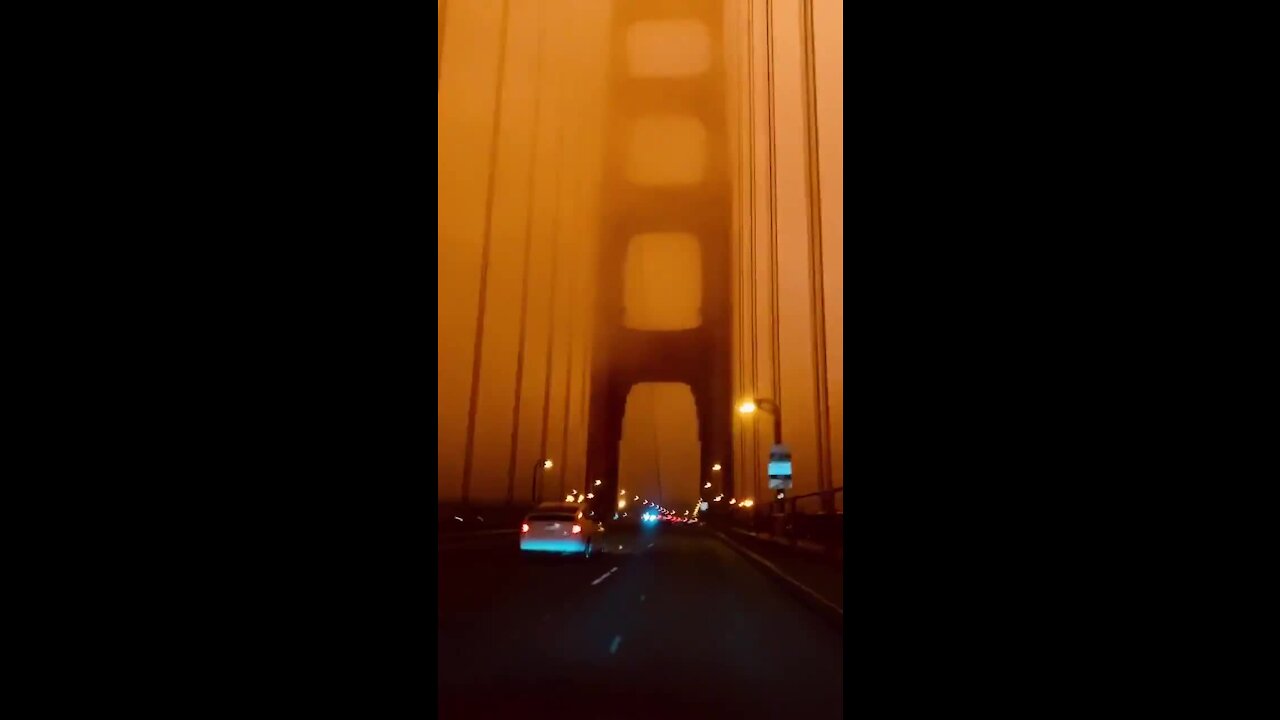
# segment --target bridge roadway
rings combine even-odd
[[[703,527],[609,528],[610,553],[592,558],[522,557],[517,549],[517,534],[490,530],[481,536],[442,538],[439,550],[438,683],[441,718],[687,718],[840,718],[843,710],[843,649],[841,633]]]

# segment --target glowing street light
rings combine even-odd
[[[783,443],[782,436],[781,410],[779,405],[774,401],[764,398],[757,398],[753,400],[747,400],[741,403],[737,409],[740,414],[746,415],[750,415],[754,413],[759,409],[769,412],[773,415],[774,423],[775,444],[779,444]]]
[[[625,498],[618,500],[618,509],[620,510],[625,509],[627,503],[625,499]]]
[[[534,463],[532,474],[531,483],[531,501],[537,503],[537,480],[539,466],[545,470],[553,467],[553,463],[551,459],[541,459]]]
[[[712,467],[712,471],[719,471],[723,468],[722,467],[719,463],[715,463]]]
[[[594,497],[594,493],[590,493],[590,492],[585,496],[589,499],[593,499]]]
[[[594,483],[595,486],[599,486],[602,484],[602,480],[601,479],[597,479]]]
[[[712,483],[708,481],[704,484],[704,488],[710,488],[712,484]]]

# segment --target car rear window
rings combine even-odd
[[[576,519],[576,515],[572,514],[548,513],[543,513],[539,514],[533,514],[529,516],[529,520],[534,521],[571,521]]]

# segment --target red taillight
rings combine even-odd
[[[572,527],[572,533],[574,534],[580,534],[582,529],[580,525],[576,524],[575,523]]]
[[[526,534],[529,530],[529,525],[526,523],[521,525],[521,532]]]

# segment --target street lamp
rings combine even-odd
[[[711,467],[711,472],[720,472],[722,469],[722,465],[719,463],[714,463]],[[712,487],[712,482],[709,480],[705,482],[703,487],[704,489]]]
[[[750,415],[755,413],[757,409],[763,410],[770,413],[773,417],[774,423],[774,428],[775,444],[782,444],[782,434],[781,411],[780,406],[772,400],[765,398],[757,398],[755,399],[742,402],[737,409],[740,414],[746,415]]]
[[[549,469],[553,467],[553,463],[551,459],[539,459],[534,465],[532,473],[531,484],[531,500],[535,505],[537,502],[537,479],[539,466],[544,469]]]

